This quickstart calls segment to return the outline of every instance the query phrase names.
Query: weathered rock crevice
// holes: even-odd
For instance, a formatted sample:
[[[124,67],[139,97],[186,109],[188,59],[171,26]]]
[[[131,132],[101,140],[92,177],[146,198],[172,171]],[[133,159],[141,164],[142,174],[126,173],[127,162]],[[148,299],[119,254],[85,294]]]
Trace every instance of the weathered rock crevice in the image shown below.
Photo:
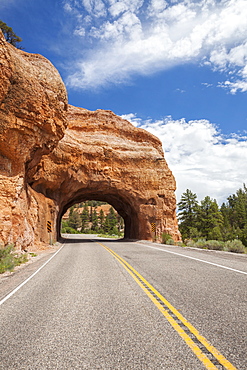
[[[165,161],[160,140],[146,131],[135,127],[110,111],[99,110],[92,112],[85,109],[68,106],[66,89],[56,69],[43,57],[18,50],[6,43],[0,33],[0,244],[14,243],[20,248],[27,248],[35,245],[48,243],[51,238],[55,240],[59,237],[61,216],[71,205],[90,199],[106,201],[111,204],[125,220],[125,236],[134,239],[161,239],[162,233],[167,232],[176,240],[180,239],[176,217],[175,180]],[[47,220],[52,222],[52,234],[47,232]],[[152,230],[151,223],[156,225],[155,234]]]

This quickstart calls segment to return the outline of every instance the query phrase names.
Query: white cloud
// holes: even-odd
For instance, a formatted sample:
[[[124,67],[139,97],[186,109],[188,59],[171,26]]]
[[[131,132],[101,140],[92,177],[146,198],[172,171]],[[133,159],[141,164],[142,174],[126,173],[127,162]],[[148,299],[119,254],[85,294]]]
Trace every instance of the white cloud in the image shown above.
[[[247,137],[234,134],[227,137],[223,137],[217,127],[206,120],[198,120],[186,122],[186,119],[174,120],[170,117],[157,121],[143,121],[132,114],[121,116],[137,126],[147,130],[158,137],[162,142],[166,160],[175,177],[177,184],[177,200],[179,201],[182,193],[188,188],[193,192],[197,194],[199,201],[208,195],[217,200],[220,206],[224,202],[230,194],[234,194],[246,182],[247,174],[246,162],[247,152]]]
[[[236,94],[237,91],[246,92],[247,90],[247,79],[245,80],[237,80],[234,82],[228,81],[228,80],[223,83],[221,83],[220,82],[219,87],[222,87],[228,89],[232,94]]]
[[[85,37],[90,45],[91,50],[82,58],[77,60],[77,69],[68,77],[68,85],[86,89],[112,83],[126,82],[135,74],[150,74],[186,62],[196,62],[210,65],[213,69],[220,70],[226,73],[231,72],[230,84],[221,83],[220,86],[226,87],[233,93],[239,90],[246,91],[247,75],[244,71],[247,61],[247,0],[205,0],[201,1],[191,0],[166,1],[162,0],[83,0],[79,2],[75,0],[66,0],[65,5],[66,10],[72,12],[72,8],[77,13],[83,14],[76,29],[81,29],[85,30],[82,47],[85,47]],[[92,22],[84,22],[89,15]]]
[[[131,39],[136,39],[141,33],[141,24],[138,17],[134,14],[130,12],[125,12],[121,17],[121,18],[116,21],[112,23],[108,21],[99,29],[95,27],[92,28],[90,32],[90,36],[106,41],[107,40],[111,40],[121,42],[127,35]]]
[[[214,84],[206,83],[200,83],[207,88],[214,86],[212,85]]]
[[[104,2],[101,0],[82,0],[83,6],[84,4],[85,9],[88,13],[93,15],[98,18],[98,17],[102,17],[106,15],[106,8]]]
[[[64,10],[68,12],[72,12],[73,10],[70,4],[66,2],[64,5]]]
[[[77,28],[74,32],[74,34],[79,36],[84,37],[86,33],[85,28],[84,27],[81,27]]]
[[[109,11],[112,16],[115,17],[119,16],[120,14],[126,11],[128,12],[135,13],[141,8],[144,2],[143,0],[119,0],[121,1],[115,0],[109,1],[110,4]]]

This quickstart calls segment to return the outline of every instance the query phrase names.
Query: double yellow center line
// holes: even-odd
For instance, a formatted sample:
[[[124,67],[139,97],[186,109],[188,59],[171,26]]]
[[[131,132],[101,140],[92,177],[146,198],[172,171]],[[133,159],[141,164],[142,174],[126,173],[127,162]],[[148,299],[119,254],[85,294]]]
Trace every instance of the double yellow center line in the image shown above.
[[[228,370],[237,370],[224,356],[201,335],[159,292],[141,275],[127,262],[115,252],[103,244],[98,242],[96,242],[104,248],[120,263],[139,285],[156,306],[186,343],[191,349],[201,362],[202,362],[206,369],[213,370],[225,369]]]

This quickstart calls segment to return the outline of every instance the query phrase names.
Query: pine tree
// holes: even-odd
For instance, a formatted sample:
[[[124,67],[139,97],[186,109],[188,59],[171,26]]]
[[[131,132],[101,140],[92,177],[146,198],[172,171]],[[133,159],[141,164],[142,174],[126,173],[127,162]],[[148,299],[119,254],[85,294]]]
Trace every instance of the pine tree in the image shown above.
[[[220,210],[223,218],[223,222],[221,228],[222,239],[223,241],[232,240],[236,237],[234,237],[233,229],[230,222],[230,209],[228,205],[224,202],[221,207]]]
[[[197,195],[190,190],[188,189],[181,195],[181,200],[178,204],[178,209],[179,213],[178,217],[180,222],[179,224],[179,228],[182,235],[183,239],[192,238],[194,238],[200,234],[198,234],[197,225],[197,218],[198,206]]]
[[[109,218],[106,216],[103,227],[104,233],[109,234],[110,234],[110,225]]]
[[[243,229],[245,226],[247,222],[247,196],[245,192],[241,189],[239,189],[236,194],[235,207],[234,205],[235,214],[235,218],[237,226],[241,229]]]
[[[84,205],[83,211],[81,215],[82,229],[82,231],[86,230],[88,226],[89,220],[89,212],[88,207],[86,202]]]
[[[81,226],[81,218],[77,211],[73,210],[70,214],[68,221],[68,226],[76,230],[78,230]]]
[[[221,208],[224,220],[224,227],[227,231],[226,240],[232,240],[236,238],[242,240],[243,244],[247,246],[247,189],[244,183],[243,189],[236,190],[236,194],[230,195],[227,199],[228,202],[223,204]]]
[[[115,234],[116,234],[118,230],[117,230],[116,226],[118,221],[117,220],[116,214],[112,206],[109,211],[109,215],[108,213],[107,217],[109,220],[110,229],[110,233]]]
[[[1,29],[6,40],[8,42],[14,46],[17,47],[19,47],[16,45],[22,41],[22,39],[14,33],[12,28],[8,26],[7,25],[7,24],[0,20],[0,29]],[[19,48],[21,48],[20,46]]]
[[[105,218],[103,210],[102,209],[100,210],[99,219],[100,229],[104,230],[104,224]]]
[[[91,230],[96,231],[97,233],[98,229],[98,216],[96,210],[95,208],[92,214],[92,223]]]
[[[220,211],[216,200],[212,200],[208,195],[201,202],[201,204],[198,210],[198,219],[197,224],[198,229],[201,233],[202,236],[208,240],[211,239],[222,240],[221,229],[223,222],[223,217]]]
[[[183,238],[184,239],[188,238],[196,240],[200,237],[210,240],[215,240],[232,241],[235,239],[239,239],[247,247],[247,188],[244,183],[243,189],[236,190],[236,194],[231,195],[227,198],[227,202],[223,203],[220,210],[216,201],[207,196],[202,200],[200,206],[197,201],[197,196],[187,189],[182,195],[181,201],[178,204],[179,215],[178,216],[180,221],[179,228]]]

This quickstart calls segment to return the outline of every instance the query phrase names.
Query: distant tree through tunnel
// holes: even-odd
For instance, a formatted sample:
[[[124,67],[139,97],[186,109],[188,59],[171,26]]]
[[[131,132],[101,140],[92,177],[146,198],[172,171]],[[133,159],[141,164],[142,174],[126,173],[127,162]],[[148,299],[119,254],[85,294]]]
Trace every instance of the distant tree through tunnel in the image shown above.
[[[122,217],[117,213],[111,205],[105,202],[92,200],[76,204],[69,208],[66,212],[62,217],[61,224],[61,234],[81,233],[82,234],[101,234],[118,237],[123,237],[124,233],[124,221]]]

